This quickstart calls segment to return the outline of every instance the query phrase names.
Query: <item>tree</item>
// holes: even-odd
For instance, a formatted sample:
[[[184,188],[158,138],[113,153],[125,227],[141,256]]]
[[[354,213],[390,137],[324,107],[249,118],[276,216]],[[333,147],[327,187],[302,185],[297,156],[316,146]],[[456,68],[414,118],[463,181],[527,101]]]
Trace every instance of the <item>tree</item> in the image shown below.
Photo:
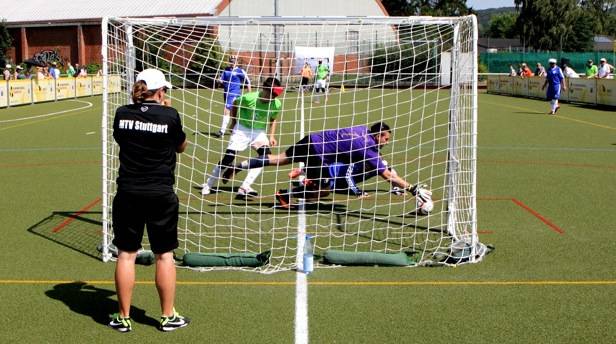
[[[616,12],[616,0],[580,0],[579,4],[586,14],[593,16],[593,31],[595,34],[612,35],[616,34],[614,30],[614,22],[616,19],[615,10]]]
[[[7,49],[12,46],[12,39],[8,32],[8,31],[5,24],[7,20],[1,19],[0,20],[0,61],[1,61],[5,60],[6,54]]]
[[[520,11],[516,24],[522,40],[526,46],[529,46],[537,50],[562,50],[566,49],[575,51],[585,49],[589,44],[592,44],[592,33],[589,37],[586,33],[582,34],[574,30],[582,25],[587,25],[592,29],[593,25],[588,21],[592,21],[591,17],[585,15],[583,7],[581,8],[576,0],[515,0],[516,8]]]
[[[432,16],[459,16],[473,13],[472,8],[468,8],[466,4],[466,0],[384,0],[381,2],[391,16],[431,15]]]
[[[494,16],[490,21],[489,27],[487,31],[487,36],[491,38],[514,38],[519,36],[516,29],[516,21],[519,14],[513,13],[504,13],[499,15]]]

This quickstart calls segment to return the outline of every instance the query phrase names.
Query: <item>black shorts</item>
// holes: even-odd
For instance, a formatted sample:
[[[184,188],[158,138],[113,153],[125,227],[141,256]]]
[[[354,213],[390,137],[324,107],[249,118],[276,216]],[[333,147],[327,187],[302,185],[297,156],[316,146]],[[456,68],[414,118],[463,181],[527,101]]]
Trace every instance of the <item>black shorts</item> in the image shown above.
[[[301,85],[304,86],[309,84],[310,79],[307,77],[302,77],[301,81]]]
[[[310,136],[306,136],[294,145],[290,147],[285,151],[285,155],[293,162],[301,162],[305,164],[304,168],[306,172],[306,178],[315,182],[318,182],[319,187],[329,187],[329,181],[331,178],[328,166],[325,165],[320,157],[314,150],[310,141]]]
[[[144,226],[146,226],[151,249],[154,254],[161,254],[171,251],[179,246],[177,230],[179,207],[179,202],[176,194],[172,192],[152,195],[122,191],[118,191],[114,198],[112,211],[114,238],[112,243],[121,251],[134,252],[141,248],[141,244],[144,232]]]

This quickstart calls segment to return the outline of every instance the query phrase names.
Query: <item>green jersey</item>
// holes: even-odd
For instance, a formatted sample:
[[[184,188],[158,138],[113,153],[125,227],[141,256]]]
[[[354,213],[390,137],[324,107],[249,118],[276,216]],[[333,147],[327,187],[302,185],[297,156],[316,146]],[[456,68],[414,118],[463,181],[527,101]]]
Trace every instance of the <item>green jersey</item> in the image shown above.
[[[585,75],[588,76],[594,76],[598,74],[598,69],[596,65],[589,66],[591,67],[586,66]]]
[[[316,75],[317,73],[317,80],[322,80],[326,78],[329,73],[329,68],[328,66],[324,64],[321,64],[317,66]]]
[[[237,98],[234,103],[238,108],[238,120],[241,125],[247,128],[266,130],[268,123],[271,119],[276,119],[281,108],[281,102],[279,99],[275,99],[270,102],[264,102],[259,99],[259,91],[246,93]]]

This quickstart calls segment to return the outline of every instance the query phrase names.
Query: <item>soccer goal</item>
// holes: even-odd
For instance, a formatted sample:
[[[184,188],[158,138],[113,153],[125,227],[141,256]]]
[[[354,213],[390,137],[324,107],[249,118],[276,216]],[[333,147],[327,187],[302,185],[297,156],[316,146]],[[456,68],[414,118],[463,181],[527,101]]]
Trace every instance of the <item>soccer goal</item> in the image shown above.
[[[441,264],[452,265],[481,261],[487,251],[477,234],[476,179],[477,121],[477,24],[474,16],[451,18],[415,17],[283,17],[111,18],[103,20],[103,68],[106,87],[103,98],[103,260],[112,258],[112,205],[118,168],[118,147],[112,135],[114,113],[118,107],[130,102],[130,93],[136,73],[146,68],[159,68],[173,85],[169,93],[173,106],[179,111],[189,143],[188,151],[179,155],[176,172],[176,191],[180,200],[179,249],[175,253],[266,254],[265,264],[254,267],[218,267],[214,269],[243,269],[267,273],[300,268],[304,234],[312,235],[316,267],[328,266],[318,258],[331,251],[407,254],[414,266]],[[219,136],[225,105],[220,80],[223,73],[237,67],[243,69],[253,91],[259,91],[266,78],[277,77],[285,90],[279,97],[282,107],[278,115],[273,153],[280,153],[310,133],[333,129],[385,123],[391,128],[391,141],[378,152],[396,174],[412,184],[427,184],[431,190],[434,207],[428,214],[418,211],[415,197],[409,192],[404,193],[379,176],[362,171],[355,184],[365,194],[362,198],[340,188],[312,202],[298,200],[297,207],[278,208],[275,193],[299,183],[289,175],[297,165],[265,167],[251,185],[256,193],[250,197],[238,197],[238,190],[247,172],[226,183],[217,179],[206,196],[200,192],[228,147],[230,134]],[[237,152],[234,163],[258,156],[251,148]],[[307,66],[314,74],[302,85],[302,68]],[[323,87],[317,87],[317,78],[326,74],[319,63],[328,68]],[[248,94],[248,82],[244,81],[242,92]],[[110,87],[113,78],[120,86]]]

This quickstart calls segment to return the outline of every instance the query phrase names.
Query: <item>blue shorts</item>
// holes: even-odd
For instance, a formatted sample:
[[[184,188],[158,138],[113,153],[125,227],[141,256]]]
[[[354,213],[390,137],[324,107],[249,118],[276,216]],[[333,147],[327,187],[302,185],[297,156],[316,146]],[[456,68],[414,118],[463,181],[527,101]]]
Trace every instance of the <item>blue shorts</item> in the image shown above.
[[[556,99],[556,100],[560,98],[560,94],[561,86],[559,85],[554,86],[550,85],[549,85],[547,89],[547,93],[546,96],[548,100],[552,100]]]
[[[241,95],[241,93],[229,92],[225,92],[223,96],[224,96],[225,102],[225,108],[230,110],[233,106],[235,99]]]

